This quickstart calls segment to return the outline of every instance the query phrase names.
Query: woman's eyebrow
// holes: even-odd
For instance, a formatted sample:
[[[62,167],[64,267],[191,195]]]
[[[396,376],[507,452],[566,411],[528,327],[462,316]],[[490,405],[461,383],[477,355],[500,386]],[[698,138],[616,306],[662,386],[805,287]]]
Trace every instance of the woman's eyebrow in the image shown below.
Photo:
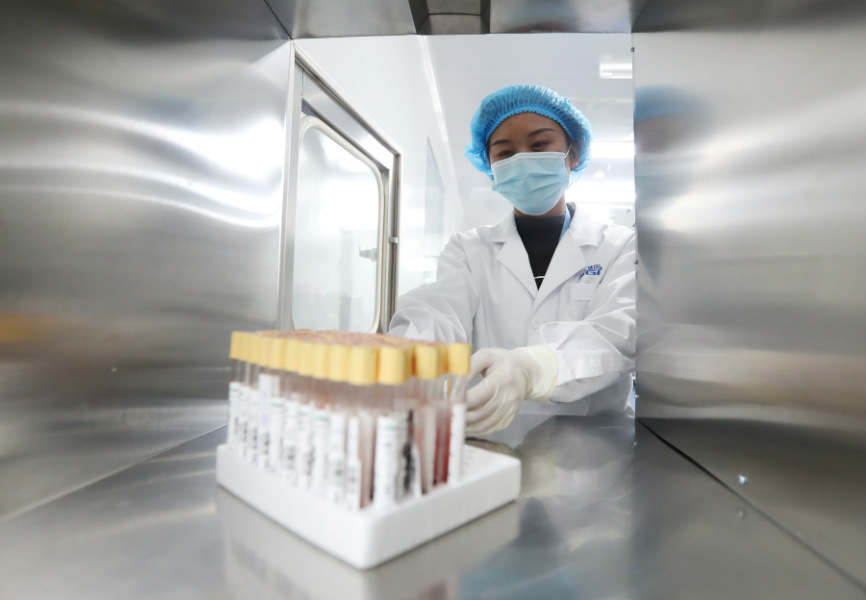
[[[556,134],[556,130],[552,127],[543,127],[540,129],[536,129],[535,131],[531,131],[529,134],[530,137],[536,136],[540,133],[547,133],[549,130]],[[512,141],[506,138],[501,138],[493,142],[490,142],[490,148],[498,144],[510,144]]]
[[[530,137],[535,136],[542,133],[551,132],[556,133],[556,130],[553,128],[544,127],[531,132],[529,134]],[[489,146],[491,148],[496,145],[510,143],[510,139],[498,139],[490,143]]]

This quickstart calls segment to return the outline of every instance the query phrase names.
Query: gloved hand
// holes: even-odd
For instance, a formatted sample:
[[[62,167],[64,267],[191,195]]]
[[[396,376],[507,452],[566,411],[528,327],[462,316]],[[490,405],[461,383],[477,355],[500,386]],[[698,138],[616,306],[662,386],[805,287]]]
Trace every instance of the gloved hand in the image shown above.
[[[521,403],[524,399],[539,401],[548,399],[556,389],[558,377],[558,366],[555,352],[547,346],[540,345],[507,350],[500,348],[486,348],[478,351],[471,357],[470,378],[482,372],[484,378],[467,392],[466,434],[475,436],[486,435],[503,429],[509,425],[518,412]]]

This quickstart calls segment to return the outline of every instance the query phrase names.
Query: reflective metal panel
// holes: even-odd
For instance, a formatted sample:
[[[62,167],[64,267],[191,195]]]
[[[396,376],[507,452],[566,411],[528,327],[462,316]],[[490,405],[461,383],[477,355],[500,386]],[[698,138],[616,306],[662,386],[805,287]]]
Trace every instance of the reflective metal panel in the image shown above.
[[[493,598],[767,599],[863,598],[864,592],[797,541],[629,418],[556,418],[539,421],[520,414],[513,426],[484,445],[519,456],[525,473],[519,501],[370,571],[360,572],[332,558],[268,520],[215,486],[214,449],[224,438],[224,431],[216,431],[0,525],[0,596],[19,599],[109,599],[294,598],[358,600]]]
[[[415,34],[416,30],[408,0],[364,0],[360,2],[356,0],[265,0],[293,39],[330,37]],[[358,59],[361,57],[346,57]]]
[[[490,6],[490,33],[570,32],[593,33],[627,33],[631,31],[632,24],[646,0],[608,0],[601,2],[590,0],[551,0],[540,2],[536,0],[492,0]]]
[[[631,591],[627,598],[699,598],[707,600],[789,598],[866,598],[866,588],[839,571],[832,562],[823,560],[786,531],[777,526],[749,504],[706,476],[693,464],[664,445],[645,428],[637,426],[632,505],[635,511],[631,550]]]
[[[731,0],[721,3],[710,0],[648,0],[633,26],[636,32],[687,30],[710,30],[722,28],[752,28],[767,24],[773,27],[781,25],[805,25],[809,27],[822,27],[832,23],[843,23],[849,18],[856,18],[862,12],[862,3],[856,0]]]
[[[866,51],[866,5],[846,3],[843,13],[833,13],[838,3],[761,3],[755,17],[695,22],[697,12],[665,14],[658,23],[685,24],[683,31],[635,34],[637,232],[638,236],[638,417],[681,420],[653,425],[674,445],[729,483],[739,468],[758,470],[764,479],[747,489],[749,497],[772,517],[866,584],[866,520],[848,518],[845,506],[861,505],[866,473],[861,465],[866,439],[866,208],[862,195],[866,157],[866,83],[859,59]],[[836,503],[797,489],[842,489]],[[653,9],[670,8],[678,3],[648,3],[637,26],[652,22]],[[806,448],[805,455],[826,457],[827,461],[791,460]],[[853,448],[860,448],[857,462],[848,459]]]
[[[0,21],[0,374],[0,491],[18,487],[13,499],[3,498],[0,512],[21,509],[45,491],[52,495],[119,467],[117,456],[127,456],[123,465],[181,440],[167,435],[161,444],[123,447],[126,440],[164,421],[123,416],[127,405],[134,416],[142,406],[172,398],[224,397],[230,330],[273,325],[276,320],[285,146],[284,120],[292,56],[284,34],[265,5],[257,1],[169,3],[101,2],[33,2],[4,1]],[[100,439],[100,426],[117,433],[117,450],[86,453],[76,462],[69,446]],[[54,469],[28,469],[34,447],[45,464],[63,455],[63,477]],[[70,444],[64,434],[80,427],[93,433]],[[107,422],[93,417],[104,408],[112,415]]]
[[[684,448],[732,490],[786,528],[790,528],[793,535],[848,575],[865,585],[864,572],[866,565],[866,483],[866,440],[837,431],[738,421],[653,419],[644,421],[654,432]]]

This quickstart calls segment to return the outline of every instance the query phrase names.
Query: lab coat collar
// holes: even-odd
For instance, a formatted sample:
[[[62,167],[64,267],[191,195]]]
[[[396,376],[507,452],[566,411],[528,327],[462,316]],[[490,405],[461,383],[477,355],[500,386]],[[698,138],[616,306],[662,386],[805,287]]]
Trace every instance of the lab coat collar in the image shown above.
[[[496,224],[489,227],[487,237],[488,241],[495,242],[507,242],[515,236],[520,236],[517,232],[515,218],[512,210],[506,217]]]
[[[592,220],[588,214],[576,208],[571,223],[565,235],[560,240],[549,265],[543,281],[535,296],[534,307],[538,306],[548,296],[587,265],[582,247],[599,246],[603,225]]]
[[[574,212],[570,226],[563,238],[570,236],[581,246],[589,246],[598,247],[600,243],[601,235],[604,226],[591,218],[589,214],[577,207]]]
[[[538,289],[533,276],[527,253],[517,230],[514,214],[512,211],[509,215],[488,230],[487,240],[491,242],[504,243],[497,255],[498,261],[514,275],[526,289],[532,297],[536,296]]]
[[[498,260],[517,278],[534,299],[534,305],[538,305],[548,295],[581,269],[587,266],[581,246],[599,246],[603,225],[594,221],[588,214],[579,208],[575,208],[569,228],[561,238],[540,288],[536,285],[525,248],[517,230],[514,213],[510,213],[498,223],[487,230],[487,240],[504,244],[497,256]]]
[[[576,206],[568,229],[562,237],[565,238],[569,236],[573,237],[578,244],[582,246],[587,245],[597,247],[599,244],[603,225],[595,221],[584,211]],[[507,242],[519,236],[516,227],[514,213],[511,212],[499,222],[488,229],[487,240],[493,242]]]

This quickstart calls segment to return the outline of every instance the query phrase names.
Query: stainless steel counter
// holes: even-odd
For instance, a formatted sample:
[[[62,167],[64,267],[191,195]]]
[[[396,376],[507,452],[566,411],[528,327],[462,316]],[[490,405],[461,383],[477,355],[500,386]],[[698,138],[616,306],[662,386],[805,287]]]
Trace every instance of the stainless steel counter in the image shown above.
[[[361,573],[322,553],[257,513],[214,484],[215,447],[224,439],[224,430],[211,432],[0,524],[0,598],[176,599],[349,598],[702,598],[865,598],[866,591],[632,419],[541,418],[521,415],[510,429],[480,444],[519,456],[525,469],[520,500],[373,570]]]

